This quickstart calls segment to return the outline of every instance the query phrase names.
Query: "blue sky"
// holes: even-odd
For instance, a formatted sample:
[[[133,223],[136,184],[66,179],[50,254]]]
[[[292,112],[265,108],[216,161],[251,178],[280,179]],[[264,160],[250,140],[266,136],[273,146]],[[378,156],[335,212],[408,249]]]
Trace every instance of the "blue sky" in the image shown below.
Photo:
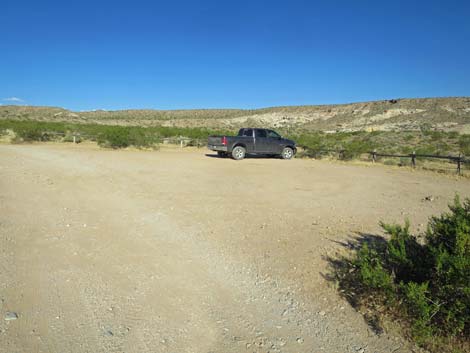
[[[139,1],[41,1],[1,0],[0,8],[0,103],[59,106],[75,110],[138,108],[174,109],[205,108],[254,108],[270,106],[343,103],[405,97],[470,96],[470,1],[366,1],[255,1]]]

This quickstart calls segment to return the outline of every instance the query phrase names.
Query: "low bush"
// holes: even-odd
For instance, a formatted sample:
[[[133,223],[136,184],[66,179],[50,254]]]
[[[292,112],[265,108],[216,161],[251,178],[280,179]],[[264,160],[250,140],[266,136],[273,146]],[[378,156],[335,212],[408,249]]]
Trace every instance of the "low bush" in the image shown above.
[[[13,130],[19,140],[26,141],[43,141],[61,138],[63,142],[73,141],[73,135],[78,135],[81,142],[84,139],[96,141],[102,146],[114,148],[122,148],[130,146],[143,147],[152,147],[159,143],[162,138],[173,137],[185,137],[195,140],[206,140],[209,135],[228,135],[234,133],[229,131],[213,130],[202,128],[192,128],[160,127],[117,126],[94,124],[74,124],[58,122],[47,122],[27,120],[0,120],[0,131]]]
[[[141,147],[151,147],[159,142],[158,136],[145,128],[135,127],[107,126],[98,134],[97,142],[101,146],[116,148],[125,148],[130,146]]]
[[[411,337],[419,344],[436,352],[449,351],[464,351],[469,348],[470,332],[470,200],[466,199],[462,205],[457,196],[450,208],[450,212],[431,218],[423,240],[410,234],[408,221],[404,226],[380,224],[390,237],[388,241],[365,242],[349,264],[349,270],[338,275],[342,288],[347,294],[354,291],[355,301],[372,308],[377,307],[377,301],[388,308],[395,315],[405,319],[408,324]]]

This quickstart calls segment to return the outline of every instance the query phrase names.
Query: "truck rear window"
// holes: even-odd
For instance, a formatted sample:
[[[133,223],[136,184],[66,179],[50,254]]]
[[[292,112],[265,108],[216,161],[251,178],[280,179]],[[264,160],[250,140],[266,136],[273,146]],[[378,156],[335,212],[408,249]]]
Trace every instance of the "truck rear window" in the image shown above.
[[[244,131],[243,129],[242,136],[246,136],[251,137],[253,136],[253,130],[251,129],[245,129]]]

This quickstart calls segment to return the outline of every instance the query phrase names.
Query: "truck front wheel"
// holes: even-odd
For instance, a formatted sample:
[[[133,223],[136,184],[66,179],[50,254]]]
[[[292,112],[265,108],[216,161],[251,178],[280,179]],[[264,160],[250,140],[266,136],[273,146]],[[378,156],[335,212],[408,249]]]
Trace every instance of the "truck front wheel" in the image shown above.
[[[286,147],[282,150],[281,157],[283,159],[290,159],[294,156],[294,152],[292,148],[288,147]]]
[[[237,160],[241,160],[245,157],[246,151],[244,147],[240,146],[236,146],[232,151],[232,155],[233,159]]]

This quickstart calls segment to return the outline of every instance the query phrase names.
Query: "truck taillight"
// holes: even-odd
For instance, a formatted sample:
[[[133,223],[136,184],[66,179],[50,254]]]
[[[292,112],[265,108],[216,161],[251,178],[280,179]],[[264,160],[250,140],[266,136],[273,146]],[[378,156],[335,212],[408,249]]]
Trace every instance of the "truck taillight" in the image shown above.
[[[224,135],[222,138],[222,143],[223,145],[227,145],[227,139]]]

